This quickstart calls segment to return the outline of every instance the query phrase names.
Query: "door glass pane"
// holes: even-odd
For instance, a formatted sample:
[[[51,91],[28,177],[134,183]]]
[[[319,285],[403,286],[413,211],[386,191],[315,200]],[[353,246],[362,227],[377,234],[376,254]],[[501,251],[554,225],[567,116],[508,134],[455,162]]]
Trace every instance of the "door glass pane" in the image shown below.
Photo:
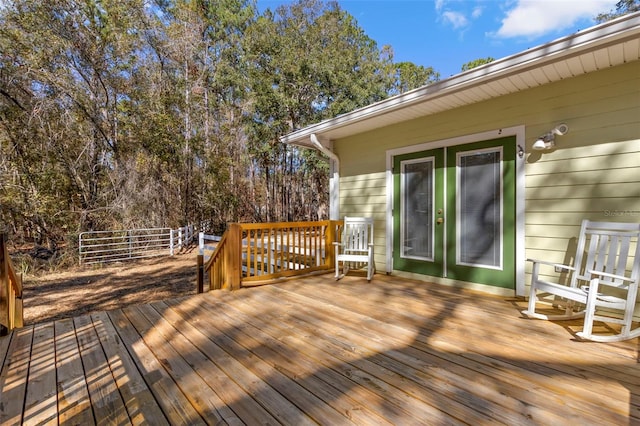
[[[401,191],[401,210],[402,214],[401,229],[401,257],[418,259],[433,260],[433,244],[434,238],[433,234],[434,158],[430,157],[417,160],[410,160],[401,163],[402,172]]]
[[[457,264],[482,266],[496,268],[502,268],[502,242],[501,238],[502,230],[502,211],[501,150],[486,151],[458,154],[458,178],[457,235]]]

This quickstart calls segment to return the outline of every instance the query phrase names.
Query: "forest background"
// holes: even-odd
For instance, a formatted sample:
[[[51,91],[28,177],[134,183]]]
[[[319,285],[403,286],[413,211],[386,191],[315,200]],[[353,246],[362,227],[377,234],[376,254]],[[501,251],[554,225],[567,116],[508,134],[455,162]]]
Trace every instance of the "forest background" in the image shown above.
[[[335,1],[299,0],[259,14],[254,0],[1,0],[0,5],[0,231],[9,233],[12,240],[75,249],[79,232],[90,230],[167,227],[195,224],[199,229],[220,234],[228,222],[265,222],[326,219],[328,212],[328,162],[318,152],[280,144],[279,137],[292,131],[438,80],[440,75],[431,68],[406,62],[395,63],[391,46],[379,47]],[[492,60],[488,57],[460,65],[463,70]]]

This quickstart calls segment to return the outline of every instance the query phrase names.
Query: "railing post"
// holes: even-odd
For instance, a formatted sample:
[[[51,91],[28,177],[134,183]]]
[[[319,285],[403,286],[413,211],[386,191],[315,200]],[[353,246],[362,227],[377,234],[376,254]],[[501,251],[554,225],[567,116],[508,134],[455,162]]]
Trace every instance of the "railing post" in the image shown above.
[[[199,255],[204,255],[204,232],[199,232],[198,242],[199,250]]]
[[[178,249],[181,250],[182,250],[183,246],[183,236],[184,238],[183,231],[184,227],[180,227],[179,229],[178,227]]]
[[[5,242],[7,237],[4,233],[0,233],[0,337],[8,334],[10,325],[9,320],[9,297],[10,287],[7,255]]]
[[[325,232],[325,263],[330,270],[335,268],[335,247],[333,244],[336,240],[336,221],[330,220],[329,219],[327,228]]]
[[[204,258],[203,254],[198,254],[197,257],[197,293],[203,293],[204,289]]]
[[[169,231],[169,242],[170,252],[170,256],[173,256],[174,254],[174,238],[173,231],[171,228]]]
[[[21,273],[19,277],[19,281],[18,286],[20,289],[21,294],[16,297],[16,309],[14,323],[15,327],[24,327],[24,309],[22,289],[23,281],[23,274]]]
[[[242,277],[242,228],[240,224],[232,223],[228,229],[229,234],[228,235],[229,241],[227,242],[228,246],[226,253],[227,258],[225,264],[226,268],[225,275],[227,278],[229,289],[234,290],[240,289]]]

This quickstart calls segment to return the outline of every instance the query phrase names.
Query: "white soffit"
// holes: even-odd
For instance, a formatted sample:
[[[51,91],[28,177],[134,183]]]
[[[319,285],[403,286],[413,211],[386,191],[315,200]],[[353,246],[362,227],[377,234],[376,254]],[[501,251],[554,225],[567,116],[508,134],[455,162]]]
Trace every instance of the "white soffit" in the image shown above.
[[[433,114],[535,87],[638,60],[640,59],[640,13],[633,13],[554,41],[490,63],[427,86],[422,87],[293,132],[281,138],[283,143],[312,147],[309,137],[314,133],[322,140],[334,140],[424,116]]]

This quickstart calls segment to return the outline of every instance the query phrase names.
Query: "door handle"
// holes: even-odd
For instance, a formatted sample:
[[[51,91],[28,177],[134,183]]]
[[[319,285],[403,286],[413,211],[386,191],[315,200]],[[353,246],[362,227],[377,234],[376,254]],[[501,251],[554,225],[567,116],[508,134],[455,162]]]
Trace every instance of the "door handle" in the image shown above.
[[[444,219],[442,218],[437,218],[436,223],[438,224],[442,224],[444,221]]]

